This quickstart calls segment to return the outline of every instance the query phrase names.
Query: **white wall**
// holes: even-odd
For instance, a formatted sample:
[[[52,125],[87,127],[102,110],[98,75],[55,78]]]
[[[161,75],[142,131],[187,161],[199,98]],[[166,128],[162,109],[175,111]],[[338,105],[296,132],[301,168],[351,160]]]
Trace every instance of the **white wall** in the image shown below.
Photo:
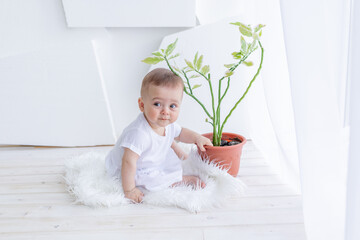
[[[131,121],[138,112],[137,103],[140,82],[148,70],[148,66],[140,61],[147,55],[157,48],[164,36],[187,28],[139,28],[67,28],[63,6],[61,0],[1,0],[0,6],[0,144],[42,145],[61,146],[75,146],[113,144],[116,138],[121,132],[123,127]]]
[[[109,117],[106,110],[104,94],[101,89],[100,72],[97,66],[95,51],[92,41],[106,42],[109,37],[104,29],[80,29],[76,31],[70,31],[66,25],[61,1],[53,0],[10,1],[4,0],[0,2],[0,92],[0,144],[10,144],[67,146],[108,144],[114,141]]]
[[[125,0],[62,0],[66,16],[67,23],[69,27],[192,27],[196,25],[195,8],[195,0],[133,0],[131,1]]]

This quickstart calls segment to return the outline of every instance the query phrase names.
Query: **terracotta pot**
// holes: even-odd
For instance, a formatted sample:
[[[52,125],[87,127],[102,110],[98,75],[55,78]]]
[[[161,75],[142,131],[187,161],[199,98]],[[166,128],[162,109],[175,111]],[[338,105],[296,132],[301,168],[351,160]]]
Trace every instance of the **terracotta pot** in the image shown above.
[[[200,154],[203,160],[208,159],[212,162],[216,163],[224,169],[228,169],[228,173],[233,176],[236,177],[238,173],[240,164],[240,159],[243,147],[246,142],[246,138],[240,135],[232,133],[223,133],[222,138],[224,140],[228,140],[232,138],[239,138],[242,142],[238,144],[230,146],[205,146],[206,151],[202,152],[198,149],[199,154]],[[207,133],[202,135],[212,140],[212,133]]]

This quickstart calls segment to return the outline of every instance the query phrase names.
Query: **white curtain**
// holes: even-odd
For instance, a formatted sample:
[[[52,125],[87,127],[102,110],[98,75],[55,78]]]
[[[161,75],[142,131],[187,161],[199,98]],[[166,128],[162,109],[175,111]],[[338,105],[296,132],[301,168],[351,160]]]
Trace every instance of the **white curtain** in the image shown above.
[[[313,240],[327,239],[326,240],[344,239],[346,194],[348,139],[347,112],[345,107],[349,32],[350,8],[350,0],[342,0],[315,1],[311,0],[297,1],[290,1],[280,0],[283,20],[285,42],[287,53],[296,129],[303,199],[304,221],[308,239]]]
[[[289,70],[289,81],[277,80],[266,81],[266,76],[273,76],[272,66],[262,72],[264,97],[266,104],[263,108],[263,116],[267,115],[272,124],[266,126],[269,134],[265,135],[274,140],[272,144],[282,151],[276,152],[276,148],[264,152],[274,165],[274,160],[282,165],[283,173],[288,180],[290,175],[297,173],[291,168],[300,166],[301,189],[303,196],[304,221],[308,240],[356,240],[360,239],[360,178],[358,173],[360,166],[360,150],[358,142],[360,141],[360,109],[354,104],[360,101],[360,86],[358,82],[360,75],[359,63],[360,59],[360,43],[359,3],[353,2],[352,24],[350,24],[352,0],[311,0],[295,1],[279,0],[271,1],[197,0],[199,21],[213,22],[221,18],[237,15],[256,21],[267,15],[276,17],[274,6],[280,2],[286,52],[288,66],[281,66]],[[292,129],[290,111],[295,121],[296,147],[292,147],[291,137],[283,130]],[[258,132],[261,127],[258,123],[252,136],[255,143],[258,143],[257,139],[264,138],[264,132]],[[281,102],[287,97],[287,90],[291,93],[290,105]],[[276,96],[276,83],[280,87],[281,97]],[[261,11],[265,7],[271,14]],[[352,95],[349,108],[349,96],[351,91]],[[269,55],[272,60],[276,51]],[[351,126],[351,140],[349,136]]]
[[[349,86],[351,99],[350,100],[350,124],[351,128],[350,139],[350,147],[348,169],[347,198],[347,204],[346,231],[345,235],[347,240],[360,240],[360,173],[360,150],[359,146],[360,138],[360,110],[359,106],[360,98],[359,91],[360,93],[360,67],[359,69],[360,56],[360,5],[359,1],[353,1],[352,6],[352,10],[351,17],[352,15],[350,40],[349,77]]]

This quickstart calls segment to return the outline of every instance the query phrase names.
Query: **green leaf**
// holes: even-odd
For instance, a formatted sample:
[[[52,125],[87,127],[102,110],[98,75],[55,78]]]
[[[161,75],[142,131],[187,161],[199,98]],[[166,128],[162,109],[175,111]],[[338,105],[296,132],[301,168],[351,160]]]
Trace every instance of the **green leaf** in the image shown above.
[[[249,47],[250,51],[254,51],[256,48],[255,49],[257,41],[255,40],[253,40],[253,41],[250,45]]]
[[[254,40],[259,40],[259,35],[257,33],[253,33],[252,37],[253,37]]]
[[[230,68],[236,64],[225,64],[223,65],[227,68]]]
[[[257,48],[258,50],[258,46],[255,46],[252,51],[254,52]]]
[[[252,35],[252,31],[251,28],[250,28],[243,24],[240,24],[239,29],[242,35],[249,37],[253,36]]]
[[[259,35],[260,38],[262,35],[262,30],[260,30]]]
[[[168,59],[170,60],[179,56],[180,56],[180,53],[178,53],[174,55],[169,57]]]
[[[169,44],[165,52],[165,55],[168,56],[172,53],[176,46],[177,41],[179,40],[177,38],[173,43]]]
[[[172,66],[172,68],[178,72],[181,72],[177,66]]]
[[[236,22],[234,23],[230,23],[230,24],[238,26],[240,26],[241,23],[240,22]]]
[[[180,70],[183,71],[186,73],[193,71],[193,69],[191,69],[187,66],[186,66]]]
[[[189,77],[189,79],[196,78],[200,77],[200,75],[193,75]]]
[[[259,24],[255,27],[254,32],[257,32],[264,27],[265,27],[265,25]]]
[[[256,51],[254,50],[257,48],[256,43],[257,45],[257,41],[255,40],[253,40],[251,44],[250,42],[248,46],[250,52]]]
[[[228,77],[229,77],[234,74],[233,73],[233,72],[228,70],[228,71],[225,72],[225,76]]]
[[[164,53],[166,51],[163,49],[161,49],[161,52]]]
[[[239,26],[240,32],[244,35],[250,37],[251,37],[252,29],[250,26],[251,25],[246,25],[240,22],[237,22],[233,23],[229,23],[237,26]]]
[[[152,64],[153,65],[158,63],[164,60],[164,58],[160,57],[147,57],[149,58],[145,58],[145,59],[141,61],[148,64]]]
[[[193,71],[193,69],[191,69],[187,66],[183,68],[182,67],[182,71],[184,71],[186,73]]]
[[[210,70],[210,69],[209,65],[204,65],[206,66],[203,66],[200,72],[204,75],[206,75]]]
[[[198,52],[196,52],[193,62],[193,63],[195,67],[197,62],[198,56]]]
[[[249,37],[252,37],[252,32],[246,29],[247,28],[239,27],[239,29],[242,35]]]
[[[189,68],[194,69],[194,68],[193,64],[189,61],[185,59],[185,61]]]
[[[240,22],[236,22],[234,23],[229,23],[240,27],[241,27],[245,29],[246,29],[251,32],[252,31],[250,26],[248,26]]]
[[[234,59],[238,59],[237,60],[242,58],[244,54],[241,52],[233,52],[232,54]]]
[[[241,36],[241,50],[244,52],[246,52],[246,47],[247,45],[245,40],[243,36]]]
[[[199,70],[200,70],[201,66],[202,68],[203,55],[201,55],[198,60],[196,64],[196,69]]]
[[[245,62],[241,62],[247,66],[253,66],[253,62],[252,61],[246,62],[248,61],[243,61]]]
[[[201,87],[201,84],[195,84],[192,88],[193,91],[195,89]]]
[[[156,52],[151,53],[155,56],[157,56],[162,57],[163,55],[159,52],[158,51]]]

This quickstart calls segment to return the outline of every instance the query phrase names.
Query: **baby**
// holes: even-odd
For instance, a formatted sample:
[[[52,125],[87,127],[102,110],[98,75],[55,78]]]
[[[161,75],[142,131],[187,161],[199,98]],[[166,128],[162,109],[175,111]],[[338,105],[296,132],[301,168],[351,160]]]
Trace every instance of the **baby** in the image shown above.
[[[141,88],[141,96],[138,100],[138,105],[141,112],[137,118],[127,127],[124,130],[113,149],[109,153],[106,158],[106,166],[108,174],[113,177],[121,179],[125,197],[138,203],[142,201],[144,189],[151,191],[155,191],[183,184],[205,187],[205,183],[195,176],[183,176],[182,171],[182,167],[180,158],[186,158],[186,156],[178,146],[174,140],[186,143],[194,143],[203,151],[205,151],[204,145],[212,145],[211,141],[207,138],[186,128],[182,128],[176,123],[179,113],[182,100],[184,87],[182,79],[169,70],[163,68],[159,68],[151,71],[144,77]]]

